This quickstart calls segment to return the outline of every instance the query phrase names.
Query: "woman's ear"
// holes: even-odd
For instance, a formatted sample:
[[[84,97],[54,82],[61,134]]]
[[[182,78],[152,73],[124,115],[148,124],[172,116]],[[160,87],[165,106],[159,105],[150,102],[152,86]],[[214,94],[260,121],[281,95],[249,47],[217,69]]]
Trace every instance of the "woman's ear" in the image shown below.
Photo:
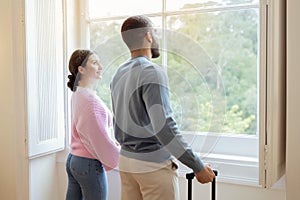
[[[78,71],[80,74],[84,74],[84,67],[80,66],[78,66]]]

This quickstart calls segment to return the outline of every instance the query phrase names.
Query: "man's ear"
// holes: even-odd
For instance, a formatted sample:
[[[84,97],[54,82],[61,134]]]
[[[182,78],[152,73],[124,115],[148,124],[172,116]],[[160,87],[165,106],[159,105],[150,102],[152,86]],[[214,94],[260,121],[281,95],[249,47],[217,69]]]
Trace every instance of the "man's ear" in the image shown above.
[[[147,32],[145,38],[146,36],[146,40],[150,43],[152,43],[152,36],[150,32]]]

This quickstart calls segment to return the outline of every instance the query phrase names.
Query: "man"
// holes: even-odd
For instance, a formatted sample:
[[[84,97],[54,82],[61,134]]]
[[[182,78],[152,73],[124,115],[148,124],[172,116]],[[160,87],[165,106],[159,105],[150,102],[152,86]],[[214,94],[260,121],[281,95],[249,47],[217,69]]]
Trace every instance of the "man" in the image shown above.
[[[121,152],[119,164],[122,188],[122,200],[179,200],[179,195],[177,171],[177,165],[174,160],[176,158],[181,162],[193,170],[198,181],[202,183],[207,183],[212,181],[214,177],[214,173],[209,166],[205,166],[197,155],[192,150],[185,141],[179,131],[175,121],[172,116],[172,110],[170,106],[168,82],[167,76],[165,72],[162,68],[151,61],[151,58],[156,58],[160,56],[158,42],[151,22],[146,16],[133,16],[126,19],[122,25],[121,32],[123,40],[131,52],[131,58],[119,67],[111,82],[111,87],[112,103],[114,115],[114,125],[115,137],[121,145]]]

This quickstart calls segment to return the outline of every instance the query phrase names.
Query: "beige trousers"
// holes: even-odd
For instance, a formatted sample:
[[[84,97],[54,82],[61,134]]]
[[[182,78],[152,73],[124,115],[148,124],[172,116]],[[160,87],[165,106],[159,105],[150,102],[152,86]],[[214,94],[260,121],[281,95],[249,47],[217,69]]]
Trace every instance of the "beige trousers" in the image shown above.
[[[178,182],[177,165],[173,162],[168,165],[162,168],[152,171],[141,173],[134,173],[120,170],[121,184],[121,190],[122,200],[179,200],[179,189]]]

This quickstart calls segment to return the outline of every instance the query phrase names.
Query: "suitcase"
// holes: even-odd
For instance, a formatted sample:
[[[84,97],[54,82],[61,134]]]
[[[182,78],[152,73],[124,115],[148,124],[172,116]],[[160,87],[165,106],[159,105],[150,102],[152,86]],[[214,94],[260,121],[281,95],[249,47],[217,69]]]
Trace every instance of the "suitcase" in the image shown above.
[[[195,175],[193,174],[195,173],[188,173],[186,174],[186,178],[188,181],[188,200],[192,200],[192,181]],[[211,190],[211,199],[214,200],[216,199],[216,178],[214,178],[212,183],[211,184],[212,189]],[[215,174],[216,177],[218,175],[218,171],[217,170],[213,170],[213,171]]]

